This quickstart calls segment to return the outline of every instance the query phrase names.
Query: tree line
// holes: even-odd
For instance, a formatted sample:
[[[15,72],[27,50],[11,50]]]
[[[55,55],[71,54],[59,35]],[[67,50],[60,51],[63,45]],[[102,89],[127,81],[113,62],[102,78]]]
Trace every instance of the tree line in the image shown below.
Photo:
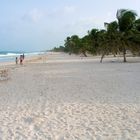
[[[65,42],[64,46],[61,46],[57,48],[54,48],[53,51],[59,51],[66,52],[70,54],[74,53],[75,54],[81,54],[81,53],[86,57],[88,52],[89,53],[95,55],[101,55],[101,59],[100,61],[101,63],[105,55],[113,54],[115,57],[118,53],[123,55],[123,61],[126,62],[126,54],[128,51],[135,55],[140,55],[140,19],[135,11],[126,9],[121,9],[117,11],[116,16],[117,20],[113,21],[109,23],[104,23],[105,29],[100,29],[100,30],[95,28],[89,31],[88,31],[87,35],[81,38],[77,35],[73,35],[70,37],[65,38]]]

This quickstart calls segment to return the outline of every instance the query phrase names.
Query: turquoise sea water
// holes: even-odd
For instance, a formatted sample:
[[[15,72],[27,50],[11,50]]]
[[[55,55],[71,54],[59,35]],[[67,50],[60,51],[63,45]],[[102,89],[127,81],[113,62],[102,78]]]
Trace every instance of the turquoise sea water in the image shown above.
[[[0,51],[0,62],[11,62],[15,61],[15,58],[18,57],[24,53],[25,57],[26,57],[37,55],[45,53],[43,52],[12,52],[8,51],[10,52],[6,51]]]

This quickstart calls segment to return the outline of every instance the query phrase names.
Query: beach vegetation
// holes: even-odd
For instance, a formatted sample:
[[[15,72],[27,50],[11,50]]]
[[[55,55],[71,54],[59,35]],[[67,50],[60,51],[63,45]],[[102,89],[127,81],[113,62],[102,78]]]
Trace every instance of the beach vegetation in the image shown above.
[[[94,28],[88,31],[86,35],[80,38],[78,35],[73,35],[65,39],[64,47],[61,46],[57,48],[54,48],[54,51],[61,51],[66,52],[70,54],[80,54],[82,53],[86,58],[87,54],[90,54],[94,55],[98,55],[102,56],[100,62],[102,62],[105,55],[113,55],[115,58],[118,54],[123,56],[123,62],[127,62],[126,56],[127,52],[131,53],[134,56],[139,55],[140,57],[140,18],[136,18],[138,17],[136,12],[132,10],[126,9],[119,9],[116,14],[116,20],[109,23],[105,22],[104,25],[104,29],[98,29]]]

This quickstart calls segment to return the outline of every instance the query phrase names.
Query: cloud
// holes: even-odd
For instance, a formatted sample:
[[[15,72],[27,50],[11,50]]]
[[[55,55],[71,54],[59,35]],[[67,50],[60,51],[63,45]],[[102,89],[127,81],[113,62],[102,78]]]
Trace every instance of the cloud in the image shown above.
[[[67,15],[71,15],[75,13],[76,11],[76,7],[74,6],[65,6],[63,7],[55,8],[50,11],[49,14],[50,16],[54,18],[59,17],[59,18],[69,16]]]
[[[91,27],[94,28],[98,28],[102,26],[103,24],[103,20],[100,19],[95,17],[82,17],[84,18],[80,18],[75,21],[76,22],[71,22],[70,26],[73,27],[84,29],[91,28]]]
[[[75,12],[76,11],[76,7],[74,6],[66,6],[63,8],[63,12],[66,13],[71,14]]]
[[[28,21],[35,22],[35,23],[41,20],[42,19],[44,14],[42,13],[44,12],[42,12],[35,8],[36,9],[33,9],[30,11],[24,14],[24,16],[22,18],[23,20]]]
[[[81,37],[87,34],[87,31],[92,29],[95,28],[99,28],[100,30],[100,27],[103,27],[103,22],[99,19],[98,19],[95,17],[81,17],[83,18],[78,18],[74,21],[68,23],[64,25],[63,31],[66,32],[67,30],[66,36],[68,35],[70,36],[74,34],[76,34],[80,36]]]

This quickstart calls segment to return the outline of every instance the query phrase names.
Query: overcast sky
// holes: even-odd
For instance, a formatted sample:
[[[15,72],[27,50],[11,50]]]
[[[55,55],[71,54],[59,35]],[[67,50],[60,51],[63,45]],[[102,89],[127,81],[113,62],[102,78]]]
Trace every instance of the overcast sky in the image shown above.
[[[0,0],[0,50],[23,51],[31,51],[46,50],[52,48],[56,46],[63,45],[66,37],[75,34],[79,35],[81,37],[87,33],[87,31],[93,28],[103,28],[104,22],[112,21],[116,19],[116,13],[117,9],[125,8],[126,9],[130,9],[135,10],[140,16],[140,0]]]

